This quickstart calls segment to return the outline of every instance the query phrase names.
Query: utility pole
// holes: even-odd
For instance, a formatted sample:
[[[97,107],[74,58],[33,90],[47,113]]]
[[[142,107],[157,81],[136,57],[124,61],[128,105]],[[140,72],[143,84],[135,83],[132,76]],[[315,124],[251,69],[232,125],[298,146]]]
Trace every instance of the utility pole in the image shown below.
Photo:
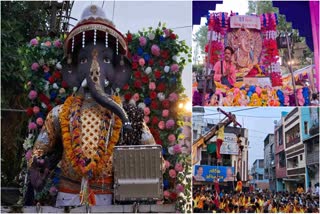
[[[289,68],[291,75],[292,82],[293,88],[293,90],[295,101],[296,106],[298,106],[298,101],[296,95],[296,88],[294,75],[292,67],[292,63],[289,63]],[[287,47],[288,49],[289,61],[292,62],[291,55],[291,47],[290,49],[291,43],[289,41],[288,34],[287,30],[285,34],[286,35]]]

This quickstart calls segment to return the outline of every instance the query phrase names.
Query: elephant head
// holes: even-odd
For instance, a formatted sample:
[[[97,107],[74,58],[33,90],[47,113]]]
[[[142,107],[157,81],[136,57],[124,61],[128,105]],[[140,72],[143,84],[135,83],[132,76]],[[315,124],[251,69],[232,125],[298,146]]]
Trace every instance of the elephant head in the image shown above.
[[[96,102],[115,113],[121,119],[125,129],[132,129],[131,124],[125,111],[121,106],[112,99],[112,94],[114,91],[118,92],[129,80],[131,76],[131,64],[126,56],[127,48],[125,40],[122,34],[116,30],[112,23],[100,16],[104,15],[102,9],[92,5],[83,12],[82,21],[79,22],[69,34],[65,42],[65,52],[66,66],[63,66],[63,79],[68,83],[69,87],[75,88],[87,87],[87,89]]]

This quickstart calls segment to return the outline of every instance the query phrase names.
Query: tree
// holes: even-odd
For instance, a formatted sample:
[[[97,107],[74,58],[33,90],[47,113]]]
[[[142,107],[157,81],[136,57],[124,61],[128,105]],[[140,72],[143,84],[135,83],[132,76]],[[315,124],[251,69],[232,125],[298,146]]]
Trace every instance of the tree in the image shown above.
[[[28,105],[27,95],[25,89],[25,85],[27,81],[27,69],[23,69],[22,65],[26,59],[21,53],[20,48],[29,42],[33,37],[48,35],[50,28],[55,27],[49,24],[62,8],[56,8],[55,12],[51,9],[57,4],[50,1],[5,1],[1,3],[1,11],[2,15],[1,24],[1,53],[2,57],[1,64],[1,103],[2,107],[1,116],[2,118],[1,123],[2,127],[1,144],[2,168],[1,181],[1,185],[16,185],[15,177],[19,172],[22,153],[22,144],[27,132],[27,116],[23,111]],[[21,112],[13,111],[8,111],[11,109],[21,109]]]
[[[24,109],[27,100],[24,91],[24,84],[26,80],[26,75],[21,66],[21,62],[22,58],[19,54],[19,47],[30,41],[38,32],[46,30],[46,19],[48,14],[44,9],[44,3],[40,2],[18,2],[6,1],[1,3],[1,11],[2,15],[1,24],[1,53],[2,57],[1,64],[1,103],[3,109]],[[26,115],[22,112],[2,111],[1,112],[2,133],[1,137],[2,175],[1,185],[12,185],[15,177],[19,171],[21,159],[22,145],[26,132]]]
[[[204,50],[205,46],[206,45],[208,41],[207,40],[207,36],[208,30],[207,26],[201,26],[197,32],[195,33],[193,41],[198,43],[201,51],[201,54],[204,54]]]

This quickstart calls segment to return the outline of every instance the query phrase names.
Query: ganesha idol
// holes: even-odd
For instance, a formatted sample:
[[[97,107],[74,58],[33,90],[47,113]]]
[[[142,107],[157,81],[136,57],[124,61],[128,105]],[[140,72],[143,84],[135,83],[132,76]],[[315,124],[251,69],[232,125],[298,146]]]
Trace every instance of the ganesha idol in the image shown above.
[[[124,36],[117,30],[112,22],[106,19],[104,13],[101,8],[91,5],[84,10],[81,19],[68,35],[64,43],[65,61],[62,70],[63,78],[75,92],[67,98],[64,104],[55,107],[48,115],[33,148],[33,156],[28,163],[31,183],[35,191],[41,191],[45,185],[47,178],[58,163],[61,169],[59,180],[56,206],[76,206],[81,204],[98,205],[112,204],[113,171],[112,166],[113,147],[118,144],[155,144],[154,139],[143,120],[143,111],[131,104],[122,103],[119,93],[121,88],[131,79],[131,64],[127,57],[127,46]]]

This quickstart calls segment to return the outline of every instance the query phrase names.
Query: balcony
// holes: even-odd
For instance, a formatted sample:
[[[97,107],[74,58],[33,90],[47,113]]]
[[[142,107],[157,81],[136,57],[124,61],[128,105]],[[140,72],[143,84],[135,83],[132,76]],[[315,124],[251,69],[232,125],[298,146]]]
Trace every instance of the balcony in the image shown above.
[[[319,124],[315,124],[317,125],[313,125],[309,130],[310,135],[314,135],[319,133]]]
[[[300,141],[300,136],[295,138],[294,138],[287,142],[286,144],[286,148],[293,146],[295,144],[299,143]]]
[[[319,163],[319,152],[314,152],[310,153],[307,153],[306,160],[306,164],[309,165],[317,163]]]

